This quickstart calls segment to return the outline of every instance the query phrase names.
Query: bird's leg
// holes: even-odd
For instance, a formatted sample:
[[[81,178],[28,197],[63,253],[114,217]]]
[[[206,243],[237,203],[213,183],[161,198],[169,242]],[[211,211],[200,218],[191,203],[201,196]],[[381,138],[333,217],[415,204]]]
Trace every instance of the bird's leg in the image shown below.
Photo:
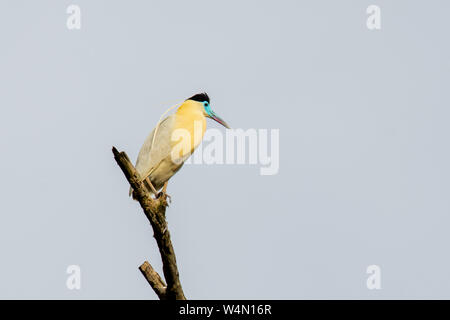
[[[167,189],[168,181],[166,181],[163,186],[162,190],[159,194],[158,192],[157,198],[160,198],[158,197],[163,196],[165,198],[169,199],[169,203],[171,200],[171,196],[166,193]]]
[[[168,184],[168,181],[166,181],[163,187],[163,193],[168,200],[169,200],[170,203],[171,201],[171,196],[166,193],[167,188]]]
[[[158,193],[152,184],[149,178],[147,177],[145,180],[145,181],[149,186],[152,192],[156,195],[158,194]]]

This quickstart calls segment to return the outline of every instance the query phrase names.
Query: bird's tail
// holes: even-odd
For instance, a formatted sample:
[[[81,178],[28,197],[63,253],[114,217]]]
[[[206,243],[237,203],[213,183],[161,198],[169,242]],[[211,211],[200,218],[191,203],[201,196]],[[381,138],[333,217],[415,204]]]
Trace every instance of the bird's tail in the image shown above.
[[[137,200],[137,197],[136,199],[134,191],[132,187],[130,187],[129,192],[129,196],[132,197],[133,200]]]

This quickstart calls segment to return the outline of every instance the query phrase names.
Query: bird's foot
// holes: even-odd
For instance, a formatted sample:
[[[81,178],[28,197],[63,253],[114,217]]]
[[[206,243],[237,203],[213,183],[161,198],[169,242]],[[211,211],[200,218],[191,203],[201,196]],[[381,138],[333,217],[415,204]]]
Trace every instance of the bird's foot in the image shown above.
[[[171,196],[166,193],[163,191],[159,192],[156,196],[156,199],[158,199],[162,197],[167,203],[171,203]]]
[[[171,202],[171,196],[166,193],[167,189],[168,181],[166,181],[163,186],[162,191],[157,194],[156,197],[157,199],[161,197],[166,201],[167,205]]]

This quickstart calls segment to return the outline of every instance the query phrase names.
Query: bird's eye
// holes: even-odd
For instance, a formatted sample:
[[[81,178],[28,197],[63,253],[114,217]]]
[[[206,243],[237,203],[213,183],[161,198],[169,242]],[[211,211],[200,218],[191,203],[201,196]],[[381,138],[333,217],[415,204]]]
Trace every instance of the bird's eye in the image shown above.
[[[208,102],[204,102],[204,106],[207,107],[208,107],[209,103],[208,105]]]

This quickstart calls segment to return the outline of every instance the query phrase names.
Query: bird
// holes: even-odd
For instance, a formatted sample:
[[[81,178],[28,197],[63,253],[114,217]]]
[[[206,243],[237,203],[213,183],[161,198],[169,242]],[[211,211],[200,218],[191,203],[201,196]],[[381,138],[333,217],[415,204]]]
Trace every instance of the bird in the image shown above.
[[[186,100],[180,105],[175,113],[165,118],[157,124],[145,140],[139,152],[135,166],[136,170],[149,193],[158,197],[160,188],[165,195],[168,181],[176,172],[180,170],[184,163],[194,151],[202,141],[206,128],[206,118],[209,118],[217,122],[226,128],[230,129],[229,125],[211,109],[210,99],[207,93],[203,92],[194,95]],[[135,199],[132,188],[130,188],[129,195]]]

